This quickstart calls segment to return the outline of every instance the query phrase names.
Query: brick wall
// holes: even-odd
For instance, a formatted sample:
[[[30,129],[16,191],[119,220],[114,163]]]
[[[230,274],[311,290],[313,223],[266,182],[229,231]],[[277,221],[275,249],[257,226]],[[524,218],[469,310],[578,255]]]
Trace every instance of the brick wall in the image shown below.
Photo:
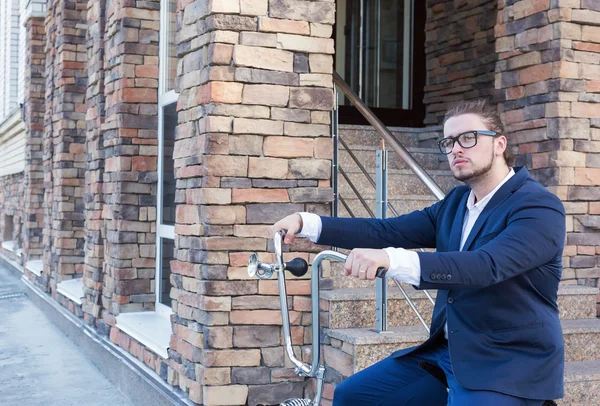
[[[45,90],[44,83],[45,55],[44,51],[45,39],[45,33],[44,22],[42,18],[31,18],[27,21],[25,45],[25,67],[24,71],[25,83],[23,113],[26,129],[26,159],[24,175],[24,207],[23,244],[24,262],[41,258],[43,251],[42,235],[43,229],[44,174],[43,167],[42,134],[44,130],[44,100]]]
[[[501,2],[496,30],[499,61],[497,65],[496,86],[511,144],[519,155],[518,163],[526,165],[534,176],[563,200],[567,211],[567,238],[564,256],[563,283],[597,286],[600,275],[599,251],[600,239],[600,207],[597,202],[600,198],[600,103],[600,4],[591,0],[561,0],[543,1],[524,0],[513,2]]]
[[[14,251],[22,247],[22,243],[23,239],[22,232],[23,215],[24,215],[22,202],[24,194],[23,181],[23,173],[0,177],[0,237],[1,241],[8,241],[12,240],[15,244],[13,252],[0,248],[3,254],[12,259],[20,263],[22,261],[16,256]],[[7,216],[11,216],[12,224],[6,224]],[[4,237],[6,233],[7,238]]]
[[[84,242],[83,190],[85,171],[85,136],[83,131],[85,127],[85,95],[87,80],[87,73],[85,63],[85,38],[86,28],[85,19],[86,3],[82,1],[69,2],[62,0],[55,0],[49,8],[46,20],[46,81],[45,85],[46,99],[44,142],[44,185],[45,189],[44,208],[44,272],[50,276],[50,287],[53,293],[58,282],[82,275],[84,256],[83,250]]]
[[[332,70],[334,2],[243,0],[226,0],[217,2],[198,1],[184,4],[177,18],[183,23],[178,33],[179,67],[179,123],[174,151],[177,182],[176,259],[172,264],[174,309],[176,316],[170,357],[179,362],[180,386],[189,388],[192,401],[208,404],[276,404],[289,397],[301,396],[306,388],[302,379],[294,379],[293,370],[284,358],[276,282],[248,278],[246,266],[250,251],[258,251],[263,259],[273,260],[270,226],[286,214],[306,210],[328,214],[332,193],[330,186],[331,161],[330,110],[333,106]],[[293,341],[299,356],[306,360],[310,339],[309,280],[292,280],[289,284]],[[298,255],[307,259],[316,248],[304,241],[291,248]]]
[[[86,167],[84,200],[85,204],[85,257],[83,278],[85,299],[82,306],[86,323],[93,326],[98,325],[100,331],[106,331],[106,325],[102,319],[102,311],[109,311],[102,307],[102,291],[104,275],[103,271],[104,255],[104,222],[102,214],[104,200],[103,191],[104,163],[104,136],[101,130],[104,123],[105,113],[104,37],[105,33],[106,11],[106,2],[102,0],[89,0],[87,4],[87,34],[86,39],[88,80],[86,98],[87,105],[86,120]]]
[[[257,251],[262,260],[274,262],[270,226],[283,216],[300,210],[329,215],[332,196],[330,185],[331,163],[330,110],[333,106],[332,70],[334,3],[330,1],[276,0],[234,0],[178,2],[178,124],[174,152],[177,193],[175,260],[171,263],[173,308],[170,356],[166,361],[118,329],[114,318],[122,312],[154,310],[157,183],[157,115],[159,2],[89,0],[78,2],[53,1],[43,27],[40,19],[28,22],[30,75],[25,107],[29,132],[27,175],[0,178],[0,213],[24,200],[30,258],[44,253],[44,277],[57,281],[82,273],[86,292],[82,309],[85,321],[157,372],[166,381],[189,393],[190,399],[199,404],[275,404],[287,398],[307,395],[312,389],[296,376],[284,353],[276,280],[262,281],[247,277],[246,266],[250,251]],[[484,1],[428,1],[427,47],[429,80],[426,95],[429,123],[437,123],[450,101],[493,94],[492,73],[496,68],[495,85],[513,149],[534,175],[564,200],[570,217],[563,282],[597,285],[598,269],[600,134],[598,108],[600,54],[596,3],[588,0],[504,1]],[[311,321],[308,278],[290,278],[288,289],[294,348],[300,358],[310,360]],[[300,239],[285,255],[286,261],[298,255],[310,261],[321,248]]]
[[[105,229],[104,252],[104,284],[102,294],[102,307],[110,311],[103,314],[104,323],[114,326],[114,316],[124,312],[153,310],[155,298],[153,288],[155,273],[155,216],[149,216],[148,212],[155,213],[157,173],[157,116],[159,1],[129,1],[125,2],[107,2],[106,17],[104,32],[104,79],[105,117],[102,126],[104,170],[102,179],[103,207],[102,217]]]
[[[481,97],[492,97],[494,87],[494,72],[496,60],[494,28],[496,20],[497,0],[427,0],[426,40],[425,45],[427,73],[424,100],[426,107],[425,124],[435,125],[442,122],[444,113],[452,102]]]

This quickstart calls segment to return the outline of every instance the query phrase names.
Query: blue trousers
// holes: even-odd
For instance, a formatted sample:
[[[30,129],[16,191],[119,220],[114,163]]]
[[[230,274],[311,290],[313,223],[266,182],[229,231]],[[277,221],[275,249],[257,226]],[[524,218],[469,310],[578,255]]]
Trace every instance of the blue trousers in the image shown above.
[[[400,358],[393,358],[389,357],[344,380],[336,389],[334,395],[333,406],[364,406],[368,405],[387,406],[530,406],[541,406],[543,401],[520,398],[492,391],[475,391],[465,388],[458,383],[454,376],[449,356],[447,342],[443,338],[439,345],[432,349],[409,354]],[[438,380],[419,366],[420,361],[425,361],[440,367],[445,373],[450,391]]]

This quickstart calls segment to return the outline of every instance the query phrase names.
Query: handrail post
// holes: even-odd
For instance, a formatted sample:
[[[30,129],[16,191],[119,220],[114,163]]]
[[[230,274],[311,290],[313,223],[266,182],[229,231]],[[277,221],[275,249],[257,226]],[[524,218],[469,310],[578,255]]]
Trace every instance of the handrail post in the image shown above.
[[[382,219],[387,218],[387,152],[385,148],[385,144],[382,140],[380,148],[382,149],[376,151],[376,217]],[[376,278],[376,332],[382,333],[387,331],[387,278]]]
[[[338,97],[338,92],[334,85],[334,107],[331,113],[331,132],[333,147],[332,181],[332,186],[334,197],[332,208],[332,217],[338,217],[339,213],[339,207],[338,203],[339,199],[339,182],[338,178],[339,158],[339,147],[338,143],[339,137],[339,120]]]

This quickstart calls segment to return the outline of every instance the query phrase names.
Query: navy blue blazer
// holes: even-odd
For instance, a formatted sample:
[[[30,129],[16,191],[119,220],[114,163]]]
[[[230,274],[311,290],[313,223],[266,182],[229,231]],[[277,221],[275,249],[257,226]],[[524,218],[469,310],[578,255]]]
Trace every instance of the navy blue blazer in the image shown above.
[[[447,319],[449,351],[455,377],[462,386],[474,390],[489,390],[531,399],[557,399],[564,395],[564,345],[557,303],[557,293],[562,271],[562,256],[566,231],[564,206],[559,199],[530,177],[526,167],[515,168],[515,174],[496,192],[475,223],[461,252],[459,249],[469,187],[464,185],[455,188],[441,201],[423,210],[390,219],[349,219],[322,217],[322,232],[317,243],[351,249],[397,247],[408,248],[436,248],[436,252],[419,252],[421,271],[420,289],[438,289],[429,338],[423,345],[395,352],[392,356],[399,357],[431,345],[442,332]]]

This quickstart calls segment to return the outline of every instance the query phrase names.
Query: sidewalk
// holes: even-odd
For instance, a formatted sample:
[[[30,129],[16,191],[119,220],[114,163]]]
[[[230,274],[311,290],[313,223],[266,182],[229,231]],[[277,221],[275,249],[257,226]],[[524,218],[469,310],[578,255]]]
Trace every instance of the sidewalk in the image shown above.
[[[91,405],[132,406],[131,402],[123,395],[106,378],[79,350],[77,346],[54,325],[45,316],[30,300],[25,294],[25,288],[20,279],[0,263],[0,404],[5,405],[32,406],[36,405],[51,406]]]

